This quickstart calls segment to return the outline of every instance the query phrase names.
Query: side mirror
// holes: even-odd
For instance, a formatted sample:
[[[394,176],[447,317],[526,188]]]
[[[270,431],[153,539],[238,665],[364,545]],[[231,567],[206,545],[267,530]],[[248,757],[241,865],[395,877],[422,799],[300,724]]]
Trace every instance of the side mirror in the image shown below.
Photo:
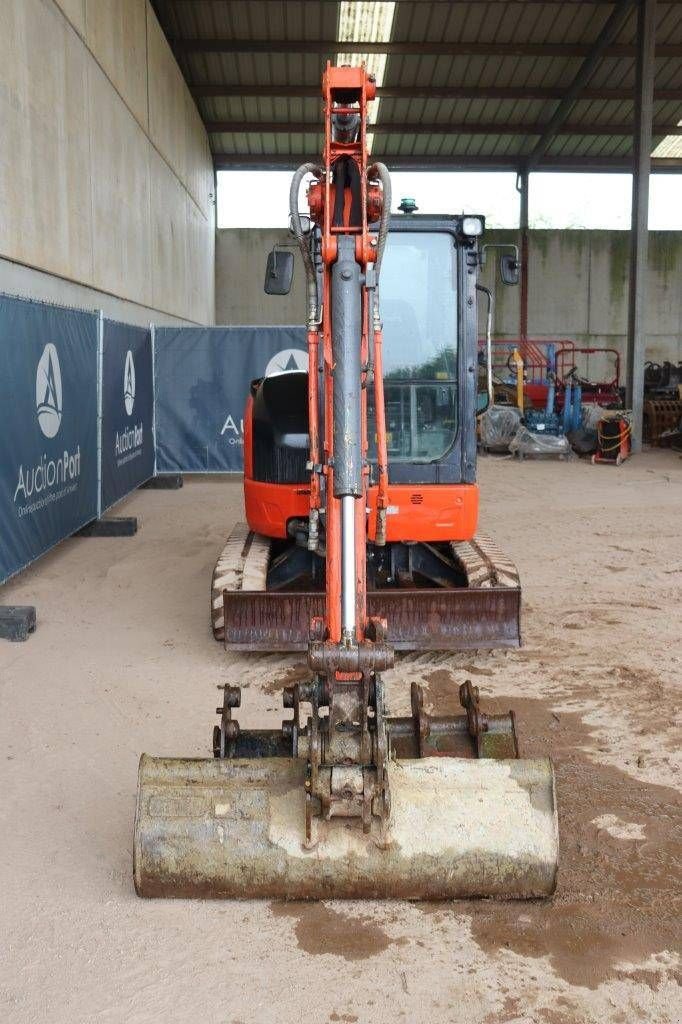
[[[500,277],[503,284],[508,285],[518,285],[519,281],[519,271],[520,265],[518,259],[513,254],[504,254],[500,257],[499,266]]]
[[[274,248],[268,255],[264,285],[265,293],[271,295],[287,295],[290,291],[293,277],[294,263],[294,253]]]

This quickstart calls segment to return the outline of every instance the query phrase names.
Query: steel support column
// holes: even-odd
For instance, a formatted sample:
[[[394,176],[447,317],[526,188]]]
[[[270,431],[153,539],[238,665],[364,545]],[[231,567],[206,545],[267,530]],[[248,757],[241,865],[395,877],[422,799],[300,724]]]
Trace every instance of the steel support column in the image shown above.
[[[520,215],[519,219],[520,235],[520,258],[521,264],[520,275],[519,336],[521,341],[526,343],[528,334],[528,289],[529,219],[529,172],[526,165],[519,170],[517,178],[517,187],[520,197]]]
[[[633,169],[629,291],[626,366],[627,405],[632,411],[632,451],[641,450],[643,413],[644,368],[646,343],[646,312],[647,288],[649,182],[651,162],[656,13],[656,0],[639,0],[637,35],[634,152],[634,165]]]

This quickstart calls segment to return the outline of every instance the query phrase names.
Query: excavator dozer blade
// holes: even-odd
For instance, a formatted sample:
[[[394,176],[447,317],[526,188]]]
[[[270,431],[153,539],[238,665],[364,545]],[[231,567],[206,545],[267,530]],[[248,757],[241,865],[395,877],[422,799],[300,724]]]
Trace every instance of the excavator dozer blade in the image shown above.
[[[399,590],[369,591],[367,597],[368,615],[388,621],[387,639],[396,651],[418,651],[516,648],[520,647],[520,588],[436,590],[406,588]],[[312,617],[324,615],[325,595],[320,593],[224,591],[225,648],[236,651],[306,651],[309,643],[309,624]]]
[[[554,891],[558,862],[558,833],[553,771],[550,760],[479,760],[439,757],[390,762],[391,818],[383,839],[363,833],[357,824],[338,819],[319,824],[319,842],[311,851],[303,847],[305,761],[285,758],[226,760],[156,758],[141,756],[134,843],[134,876],[137,895],[150,897],[271,898],[296,899],[369,898],[442,899],[478,897],[519,898],[547,897]]]
[[[479,649],[516,648],[520,646],[521,590],[517,568],[489,537],[479,534],[470,541],[451,542],[449,559],[467,585],[455,587],[402,586],[367,591],[367,613],[370,618],[387,619],[387,641],[398,651],[437,651]],[[325,614],[325,592],[293,588],[268,590],[268,572],[272,543],[268,538],[250,531],[245,523],[236,524],[215,566],[211,591],[211,616],[214,635],[228,650],[252,652],[303,652],[308,648],[311,619]]]

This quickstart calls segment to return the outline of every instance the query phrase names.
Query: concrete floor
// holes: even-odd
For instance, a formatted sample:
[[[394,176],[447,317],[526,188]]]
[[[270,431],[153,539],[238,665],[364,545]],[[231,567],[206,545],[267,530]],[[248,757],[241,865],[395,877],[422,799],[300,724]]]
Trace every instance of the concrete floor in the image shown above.
[[[398,1021],[438,1024],[629,1024],[636,1021],[677,1022],[682,1018],[679,969],[680,907],[679,695],[682,676],[682,460],[672,453],[651,452],[617,469],[586,464],[481,460],[483,526],[517,560],[524,587],[524,648],[518,652],[403,658],[387,679],[389,712],[406,712],[411,679],[424,681],[433,707],[454,711],[456,683],[471,676],[494,706],[517,708],[523,754],[551,752],[556,759],[562,840],[562,862],[557,896],[548,903],[475,902],[445,905],[150,902],[135,898],[131,876],[131,840],[139,752],[208,756],[217,684],[232,679],[246,688],[239,718],[244,726],[281,721],[279,690],[300,657],[227,658],[208,633],[208,595],[211,566],[242,505],[239,481],[189,479],[181,492],[138,492],[119,511],[139,516],[141,530],[133,539],[72,539],[3,589],[2,602],[37,604],[39,629],[26,645],[0,645],[0,747],[4,770],[0,801],[0,1020],[13,1024],[195,1024],[245,1024]]]

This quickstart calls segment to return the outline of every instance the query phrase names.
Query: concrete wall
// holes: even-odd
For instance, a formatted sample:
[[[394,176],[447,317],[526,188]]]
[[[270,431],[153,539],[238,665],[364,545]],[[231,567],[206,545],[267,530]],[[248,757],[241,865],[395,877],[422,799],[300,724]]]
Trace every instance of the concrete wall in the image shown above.
[[[629,264],[629,233],[621,231],[535,230],[529,233],[529,292],[528,337],[540,339],[572,339],[583,346],[614,347],[624,355],[627,323]],[[650,232],[647,316],[647,358],[659,362],[668,359],[676,362],[682,359],[682,232]],[[516,339],[519,333],[519,289],[502,286],[496,272],[497,255],[493,249],[481,280],[494,290],[496,302],[495,337]],[[518,233],[511,231],[491,231],[486,233],[486,241],[518,241]]]
[[[571,339],[585,346],[615,347],[624,353],[626,327],[629,262],[629,236],[627,232],[535,230],[530,232],[529,286],[529,337],[545,339]],[[262,291],[266,254],[275,242],[290,240],[287,231],[227,229],[216,232],[216,322],[221,323],[302,323],[305,309],[303,267],[297,254],[292,293],[286,297],[266,297]],[[657,361],[682,359],[682,232],[651,232],[650,250],[647,357]],[[496,270],[498,255],[493,249],[481,280],[494,289],[496,302],[495,337],[517,339],[519,331],[519,288],[501,286]],[[518,241],[517,232],[493,230],[486,233],[485,242]]]
[[[108,314],[135,320],[214,322],[214,177],[208,140],[198,113],[148,0],[0,0],[0,273],[0,289],[66,303],[104,307]]]
[[[306,315],[305,276],[300,254],[295,250],[294,278],[289,296],[267,296],[263,290],[267,255],[275,243],[290,243],[294,240],[286,229],[221,229],[216,232],[215,264],[216,324],[303,324]]]

